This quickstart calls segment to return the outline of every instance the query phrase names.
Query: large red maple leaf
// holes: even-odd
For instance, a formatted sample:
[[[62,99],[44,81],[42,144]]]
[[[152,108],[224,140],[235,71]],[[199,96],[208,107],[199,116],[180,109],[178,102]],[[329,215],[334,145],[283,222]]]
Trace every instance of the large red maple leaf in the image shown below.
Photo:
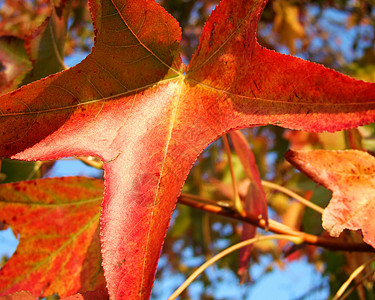
[[[375,85],[357,81],[316,64],[262,48],[256,41],[256,27],[266,0],[223,0],[212,13],[204,28],[198,48],[186,70],[180,59],[178,49],[181,32],[176,20],[153,0],[89,0],[96,35],[95,44],[91,54],[77,66],[21,88],[2,97],[0,103],[0,154],[11,158],[30,160],[53,159],[74,155],[96,155],[104,161],[106,184],[101,219],[101,234],[103,265],[109,293],[112,299],[145,299],[149,297],[160,252],[171,215],[182,186],[193,163],[206,146],[222,134],[232,129],[269,124],[311,131],[336,130],[353,127],[375,121]]]

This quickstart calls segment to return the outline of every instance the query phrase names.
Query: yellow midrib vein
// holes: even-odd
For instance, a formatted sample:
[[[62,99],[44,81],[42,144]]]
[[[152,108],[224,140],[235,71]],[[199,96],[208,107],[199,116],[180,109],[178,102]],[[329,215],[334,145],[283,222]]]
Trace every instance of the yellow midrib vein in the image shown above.
[[[28,111],[9,113],[0,113],[0,118],[5,117],[17,116],[30,115],[46,113],[71,109],[77,108],[83,106],[102,102],[103,101],[108,101],[119,97],[126,96],[130,94],[142,91],[167,82],[174,81],[180,77],[174,77],[158,81],[159,82],[149,84],[142,87],[126,91],[127,92],[120,93],[106,97],[91,100],[71,105],[64,106],[42,110],[34,111]]]
[[[143,289],[144,280],[144,276],[146,264],[146,258],[149,242],[150,242],[151,226],[152,220],[153,222],[154,211],[159,193],[160,189],[161,179],[162,178],[169,147],[172,136],[179,107],[180,103],[182,90],[183,82],[176,82],[179,86],[178,97],[177,95],[178,100],[176,104],[176,107],[173,113],[173,118],[172,118],[170,126],[167,140],[166,145],[164,151],[164,157],[163,157],[161,169],[160,174],[157,185],[157,189],[154,198],[154,200],[150,217],[150,223],[147,235],[146,244],[145,255],[143,261],[142,279],[141,280],[140,293]],[[139,296],[141,300],[142,298],[141,292]]]

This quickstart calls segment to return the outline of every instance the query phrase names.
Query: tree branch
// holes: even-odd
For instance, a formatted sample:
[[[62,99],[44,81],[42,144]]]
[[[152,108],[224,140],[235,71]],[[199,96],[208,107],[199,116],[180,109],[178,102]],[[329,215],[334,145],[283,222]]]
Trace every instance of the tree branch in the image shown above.
[[[375,252],[375,249],[364,243],[350,243],[342,241],[337,238],[326,238],[295,230],[283,224],[269,218],[269,231],[276,233],[296,236],[302,238],[303,242],[307,244],[318,246],[332,250],[339,251],[368,252]],[[191,199],[184,194],[178,198],[179,203],[207,212],[238,220],[239,221],[245,222],[263,229],[266,229],[266,221],[256,215],[244,211],[242,215],[230,209],[221,207],[217,205],[199,202]]]

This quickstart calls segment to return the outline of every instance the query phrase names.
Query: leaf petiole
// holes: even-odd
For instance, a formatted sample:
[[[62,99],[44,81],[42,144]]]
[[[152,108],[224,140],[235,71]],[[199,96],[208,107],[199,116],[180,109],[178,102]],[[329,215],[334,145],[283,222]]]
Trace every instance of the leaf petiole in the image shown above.
[[[299,195],[291,190],[277,184],[268,181],[262,180],[261,182],[263,187],[265,187],[273,189],[281,192],[300,202],[301,203],[306,206],[321,214],[323,213],[324,209],[308,200]]]
[[[339,289],[333,298],[333,300],[338,300],[343,294],[353,280],[370,264],[375,261],[375,257],[373,257],[366,262],[358,267],[353,271],[349,277]]]

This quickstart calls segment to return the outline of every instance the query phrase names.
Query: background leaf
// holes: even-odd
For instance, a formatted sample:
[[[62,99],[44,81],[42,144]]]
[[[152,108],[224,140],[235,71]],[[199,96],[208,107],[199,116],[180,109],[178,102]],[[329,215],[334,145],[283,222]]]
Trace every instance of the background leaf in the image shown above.
[[[374,194],[375,184],[375,158],[367,153],[355,150],[339,151],[318,150],[310,151],[294,151],[290,150],[286,155],[287,160],[289,161],[312,179],[334,192],[329,205],[325,210],[323,214],[323,227],[333,236],[337,237],[345,229],[358,230],[362,231],[364,241],[375,248],[375,224],[373,218],[373,214],[375,202]]]
[[[70,11],[71,1],[64,0],[57,6],[51,4],[51,13],[37,29],[27,36],[25,38],[25,48],[28,54],[29,58],[33,63],[33,68],[23,82],[23,85],[47,76],[51,74],[56,73],[65,69],[64,60],[64,48],[66,39],[68,18]]]
[[[234,148],[240,159],[246,174],[250,181],[245,201],[245,211],[259,215],[268,223],[268,207],[266,197],[261,183],[261,179],[255,160],[254,156],[243,134],[239,131],[234,131],[229,133]],[[245,282],[250,261],[251,252],[253,245],[248,246],[240,249],[239,262],[239,268],[238,272],[242,283]],[[253,238],[256,234],[256,227],[248,224],[243,224],[243,231],[241,240],[245,240]]]
[[[101,264],[99,233],[99,226],[100,204],[102,199],[103,185],[102,180],[75,177],[46,179],[0,185],[0,217],[1,221],[11,226],[13,231],[21,240],[15,253],[0,271],[1,280],[0,285],[0,294],[4,295],[21,290],[27,290],[35,296],[47,296],[58,292],[60,296],[70,295],[79,291],[83,292],[100,288],[104,288],[105,284]]]
[[[5,296],[1,296],[0,299],[3,300],[33,300],[37,299],[28,292],[26,291],[21,291],[19,292],[13,293]]]
[[[9,36],[2,36],[0,39],[0,94],[4,94],[17,88],[20,84],[25,76],[31,69],[31,63],[24,48],[24,41],[20,38]]]

